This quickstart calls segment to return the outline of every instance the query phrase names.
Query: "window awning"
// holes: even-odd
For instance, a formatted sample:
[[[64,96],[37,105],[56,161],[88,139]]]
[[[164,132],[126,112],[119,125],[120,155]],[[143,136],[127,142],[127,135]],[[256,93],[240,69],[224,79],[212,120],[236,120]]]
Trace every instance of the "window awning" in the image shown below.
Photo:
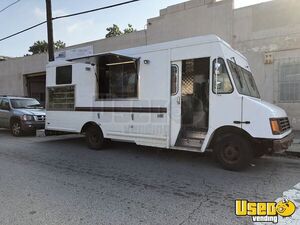
[[[113,65],[131,63],[135,63],[140,59],[138,58],[134,58],[129,56],[121,55],[113,53],[106,53],[102,54],[98,54],[89,56],[84,56],[86,57],[71,59],[67,61],[72,61],[85,63],[96,64],[100,62],[102,63],[100,64]]]

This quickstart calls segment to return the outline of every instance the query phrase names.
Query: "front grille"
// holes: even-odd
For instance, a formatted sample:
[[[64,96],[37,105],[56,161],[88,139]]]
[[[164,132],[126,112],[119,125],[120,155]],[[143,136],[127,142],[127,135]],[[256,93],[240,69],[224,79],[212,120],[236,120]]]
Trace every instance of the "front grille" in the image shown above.
[[[280,118],[279,121],[280,126],[281,130],[282,134],[283,133],[291,128],[289,121],[290,120],[286,117],[287,118]]]
[[[41,122],[45,121],[46,117],[47,116],[41,115],[37,115],[39,116],[34,116],[36,122],[37,121],[41,121]]]

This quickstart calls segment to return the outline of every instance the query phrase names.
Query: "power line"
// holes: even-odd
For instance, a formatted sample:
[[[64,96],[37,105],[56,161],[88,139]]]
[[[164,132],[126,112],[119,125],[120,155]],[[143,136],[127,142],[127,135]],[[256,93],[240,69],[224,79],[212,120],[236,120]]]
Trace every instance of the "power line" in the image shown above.
[[[18,0],[14,2],[4,8],[0,10],[0,13],[6,10],[16,4],[22,0]]]
[[[52,20],[56,20],[65,18],[72,17],[84,14],[91,13],[97,11],[103,10],[120,6],[136,2],[140,1],[142,0],[132,0],[128,1],[120,3],[107,6],[99,8],[97,8],[90,10],[80,12],[76,13],[70,14],[65,15],[52,18]],[[33,29],[46,23],[48,22],[46,21],[42,21],[44,22],[41,22],[25,29],[10,35],[0,39],[0,42],[28,31]],[[18,0],[15,4],[19,1],[21,0]]]
[[[0,42],[10,38],[18,35],[25,32],[33,29],[46,23],[46,21],[44,21],[40,23],[32,26],[28,28],[25,29],[13,34],[6,37],[0,39]]]
[[[131,0],[129,1],[128,1],[116,4],[103,7],[97,8],[90,10],[80,12],[66,15],[55,17],[54,16],[53,20],[65,18],[76,16],[84,14],[91,13],[97,11],[103,10],[116,7],[132,3],[140,1],[141,0]]]

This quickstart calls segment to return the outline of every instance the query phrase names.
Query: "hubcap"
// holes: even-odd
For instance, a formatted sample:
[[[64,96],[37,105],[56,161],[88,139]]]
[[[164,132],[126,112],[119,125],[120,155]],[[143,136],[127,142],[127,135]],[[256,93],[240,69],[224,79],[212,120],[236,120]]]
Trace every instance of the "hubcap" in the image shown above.
[[[12,127],[13,134],[15,135],[19,135],[21,130],[20,124],[18,123],[14,123]]]
[[[89,136],[90,142],[93,143],[98,143],[99,141],[99,137],[98,132],[94,131],[92,131]]]
[[[223,158],[226,162],[231,164],[237,162],[239,160],[240,156],[240,151],[238,146],[228,145],[226,146],[225,147],[223,151]]]

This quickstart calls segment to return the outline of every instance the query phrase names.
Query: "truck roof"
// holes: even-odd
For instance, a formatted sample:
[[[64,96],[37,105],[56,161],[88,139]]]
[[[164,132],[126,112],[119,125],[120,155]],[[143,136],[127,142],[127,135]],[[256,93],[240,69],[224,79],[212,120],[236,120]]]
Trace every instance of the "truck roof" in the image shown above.
[[[74,61],[76,60],[90,58],[95,57],[106,54],[116,54],[126,56],[130,56],[146,52],[155,51],[174,48],[189,46],[200,44],[205,44],[218,42],[223,44],[230,49],[235,52],[243,58],[246,59],[241,53],[235,50],[226,42],[222,39],[216,35],[205,35],[203,36],[199,36],[170,41],[158,43],[147,45],[140,46],[132,48],[124,49],[113,51],[99,53],[92,55],[82,57],[67,59],[67,61]],[[59,61],[50,62],[49,65],[52,65],[61,64],[61,60],[57,60]]]

